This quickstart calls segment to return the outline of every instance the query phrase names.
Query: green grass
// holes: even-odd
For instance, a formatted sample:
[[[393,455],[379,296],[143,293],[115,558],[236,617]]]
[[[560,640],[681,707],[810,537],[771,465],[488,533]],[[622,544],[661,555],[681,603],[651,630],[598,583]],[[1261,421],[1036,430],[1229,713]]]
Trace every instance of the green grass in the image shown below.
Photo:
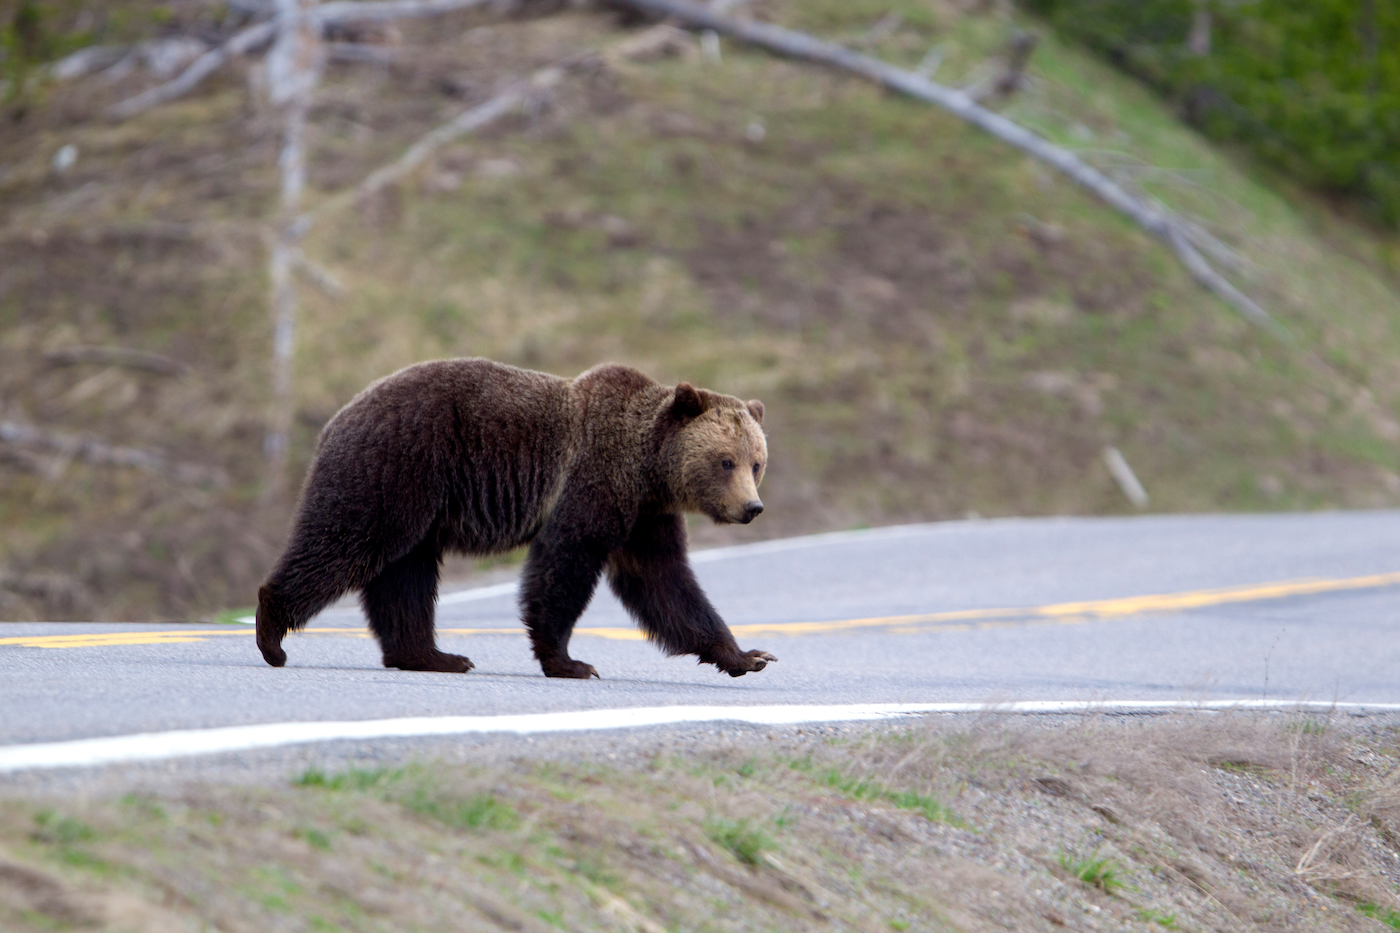
[[[293,778],[292,784],[299,788],[358,793],[374,792],[382,799],[399,805],[410,811],[457,829],[484,830],[510,830],[520,823],[520,815],[514,808],[491,794],[477,793],[462,797],[445,792],[435,785],[431,775],[421,768],[349,769],[331,776],[314,767]],[[312,829],[306,837],[313,846],[326,847],[329,839]]]
[[[762,828],[754,826],[747,820],[730,820],[719,818],[712,818],[705,821],[702,825],[706,834],[711,840],[729,851],[742,863],[752,866],[762,865],[762,853],[777,849],[777,844]]]
[[[1390,927],[1395,930],[1400,930],[1400,912],[1391,907],[1383,907],[1373,902],[1366,901],[1356,904],[1356,909],[1364,915]]]
[[[96,837],[94,830],[84,822],[71,817],[59,814],[50,809],[39,810],[33,818],[36,828],[31,836],[38,841],[65,846],[69,846],[79,842],[90,841]]]
[[[1111,894],[1116,890],[1124,886],[1118,865],[1111,859],[1099,857],[1096,853],[1084,858],[1076,858],[1063,851],[1059,857],[1059,865],[1074,877],[1085,884]]]
[[[934,798],[913,792],[891,790],[876,782],[856,778],[839,770],[831,769],[826,772],[822,779],[826,785],[856,800],[878,800],[888,802],[899,808],[918,812],[931,822],[942,822],[957,826],[963,825],[961,819],[950,809]]]
[[[1176,912],[1168,913],[1148,908],[1144,908],[1133,912],[1137,919],[1145,923],[1155,924],[1169,930],[1176,930],[1180,928],[1177,922],[1177,916]]]
[[[410,810],[455,828],[479,830],[507,830],[516,827],[520,821],[519,813],[512,807],[490,794],[474,794],[463,799],[444,796],[420,789],[397,801]]]
[[[317,768],[312,768],[293,778],[292,782],[294,786],[309,788],[322,788],[334,791],[364,791],[394,783],[402,779],[407,772],[401,768],[367,769],[349,769],[334,775],[328,775]]]

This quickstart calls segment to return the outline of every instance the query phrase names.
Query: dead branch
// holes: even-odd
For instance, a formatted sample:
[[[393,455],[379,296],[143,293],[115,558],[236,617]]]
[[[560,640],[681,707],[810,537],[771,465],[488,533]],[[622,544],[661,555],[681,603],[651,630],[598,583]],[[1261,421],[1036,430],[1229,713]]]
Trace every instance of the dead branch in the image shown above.
[[[253,24],[237,33],[222,45],[201,55],[178,77],[164,84],[158,85],[112,106],[107,112],[108,117],[115,120],[123,120],[182,96],[233,58],[245,54],[271,39],[278,29],[274,20]]]
[[[222,486],[228,483],[227,473],[219,468],[193,464],[172,463],[165,453],[157,450],[109,445],[89,437],[64,433],[13,422],[0,422],[0,442],[50,450],[66,458],[81,459],[91,464],[130,467],[192,483]]]
[[[339,279],[329,270],[309,259],[301,249],[296,249],[293,258],[293,264],[296,271],[300,273],[330,297],[335,298],[342,297],[345,293],[345,288]]]
[[[130,47],[126,45],[94,45],[79,50],[53,63],[48,71],[56,81],[71,81],[110,67],[123,59],[128,53]]]
[[[1037,34],[1024,32],[1013,36],[996,65],[997,72],[995,76],[963,88],[963,92],[976,102],[991,96],[1006,98],[1023,87],[1027,80],[1025,71],[1039,40]]]
[[[377,2],[370,0],[340,0],[340,2],[324,3],[314,14],[319,23],[340,25],[355,22],[380,21],[448,13],[496,2],[498,0],[384,0]]]
[[[189,373],[189,367],[185,364],[162,354],[131,348],[115,346],[87,346],[80,345],[61,348],[46,353],[44,357],[49,364],[61,366],[87,364],[124,367],[167,376],[181,376]]]
[[[331,61],[342,63],[391,64],[403,58],[402,50],[391,47],[354,42],[327,42],[327,50]]]
[[[1055,145],[1004,116],[979,105],[965,93],[839,45],[775,25],[728,18],[690,0],[612,0],[618,4],[660,17],[670,17],[691,27],[715,31],[788,56],[816,62],[859,74],[890,89],[936,105],[1051,166],[1123,214],[1170,247],[1196,281],[1236,309],[1239,313],[1284,343],[1293,343],[1293,335],[1259,305],[1213,269],[1190,242],[1175,217],[1146,204],[1069,151]]]
[[[320,219],[356,201],[374,194],[386,187],[401,180],[426,160],[435,150],[452,141],[485,126],[510,113],[559,82],[571,67],[590,59],[582,57],[571,61],[541,69],[529,78],[511,85],[497,95],[433,130],[408,149],[399,159],[373,172],[355,187],[342,192],[301,217],[299,227],[303,232]]]
[[[111,119],[124,120],[184,95],[233,58],[247,53],[273,38],[279,29],[277,20],[264,20],[241,30],[222,45],[200,56],[177,78],[114,105],[106,112]],[[494,0],[397,0],[397,2],[337,2],[325,4],[307,14],[321,29],[330,24],[341,25],[354,22],[376,21],[445,13],[482,5]],[[88,64],[80,60],[70,65],[70,71],[82,65],[85,70]]]

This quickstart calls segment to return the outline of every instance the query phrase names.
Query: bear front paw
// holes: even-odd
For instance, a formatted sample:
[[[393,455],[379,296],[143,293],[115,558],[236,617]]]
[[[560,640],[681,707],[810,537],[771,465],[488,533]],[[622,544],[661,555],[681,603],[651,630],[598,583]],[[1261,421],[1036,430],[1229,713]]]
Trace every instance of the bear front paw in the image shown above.
[[[589,664],[571,659],[565,658],[542,662],[542,668],[546,677],[579,679],[602,678],[596,669]]]
[[[740,655],[733,661],[727,664],[718,665],[721,671],[728,673],[732,677],[739,677],[751,671],[760,671],[764,669],[768,662],[777,662],[778,660],[773,654],[759,650],[751,650]]]

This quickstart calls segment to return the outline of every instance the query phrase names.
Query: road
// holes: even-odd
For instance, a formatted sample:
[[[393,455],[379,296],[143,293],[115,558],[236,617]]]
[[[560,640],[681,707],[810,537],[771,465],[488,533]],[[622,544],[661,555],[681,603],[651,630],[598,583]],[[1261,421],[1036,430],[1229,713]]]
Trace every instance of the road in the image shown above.
[[[437,618],[442,646],[473,658],[477,669],[463,676],[385,671],[357,609],[347,604],[327,611],[287,642],[288,666],[277,670],[262,663],[248,625],[17,623],[0,625],[0,746],[174,730],[289,722],[529,713],[623,707],[1047,700],[1297,698],[1400,703],[1400,512],[1351,512],[1274,515],[978,520],[837,533],[698,552],[692,556],[703,585],[745,648],[764,648],[781,659],[764,671],[734,680],[684,658],[667,658],[644,640],[604,587],[578,625],[571,654],[598,667],[603,680],[565,681],[543,679],[519,627],[511,584],[444,593]]]

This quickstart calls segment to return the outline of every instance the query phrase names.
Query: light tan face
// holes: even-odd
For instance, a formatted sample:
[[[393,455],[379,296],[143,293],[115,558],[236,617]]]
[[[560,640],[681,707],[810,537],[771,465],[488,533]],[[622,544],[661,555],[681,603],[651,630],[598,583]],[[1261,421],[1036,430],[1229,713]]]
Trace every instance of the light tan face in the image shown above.
[[[688,423],[684,429],[682,471],[689,507],[709,516],[717,523],[749,523],[764,509],[757,490],[766,468],[767,456],[766,440],[751,404],[749,408],[711,408]],[[762,406],[758,405],[757,412],[761,416]]]

